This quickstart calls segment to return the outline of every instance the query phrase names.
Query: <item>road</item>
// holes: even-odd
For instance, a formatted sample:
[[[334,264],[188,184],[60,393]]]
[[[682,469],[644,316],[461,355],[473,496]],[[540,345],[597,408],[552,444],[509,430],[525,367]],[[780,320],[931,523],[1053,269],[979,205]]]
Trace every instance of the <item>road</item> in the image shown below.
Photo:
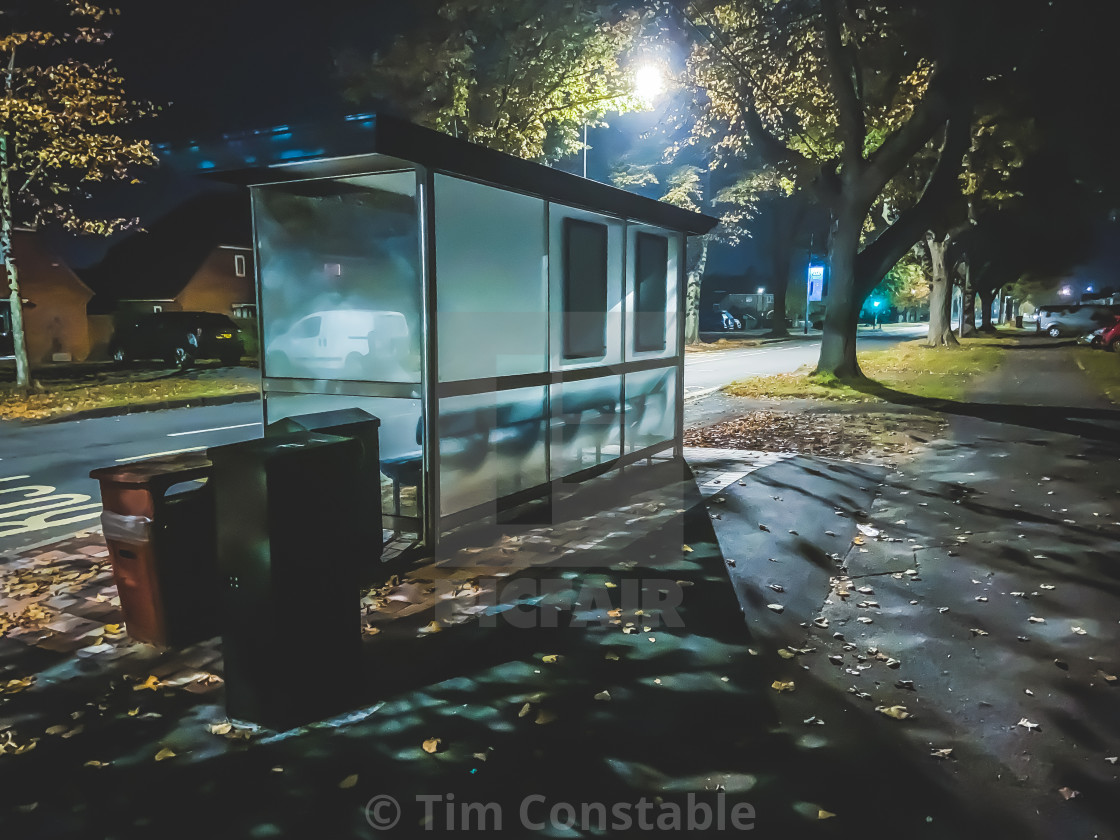
[[[44,543],[97,524],[101,509],[98,483],[88,477],[89,470],[162,454],[221,445],[260,436],[262,428],[260,402],[161,411],[43,425],[2,424],[0,436],[0,554]],[[816,361],[820,341],[809,338],[743,349],[690,354],[686,360],[685,392],[701,398],[703,393],[738,378],[789,371]],[[888,342],[913,338],[925,331],[923,325],[888,325],[884,331],[861,331],[860,342]]]

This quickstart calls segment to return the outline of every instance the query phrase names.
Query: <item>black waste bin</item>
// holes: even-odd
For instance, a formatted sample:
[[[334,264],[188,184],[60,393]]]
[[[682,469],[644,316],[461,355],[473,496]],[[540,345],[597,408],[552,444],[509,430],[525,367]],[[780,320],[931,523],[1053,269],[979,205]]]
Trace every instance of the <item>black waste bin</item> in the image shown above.
[[[1015,315],[1015,324],[1016,328],[1023,328],[1024,317],[1023,315]]]
[[[207,451],[213,463],[212,482],[218,511],[217,552],[223,599],[222,629],[228,714],[232,717],[282,730],[341,714],[358,706],[361,695],[360,655],[361,645],[359,568],[365,545],[367,511],[362,509],[362,447],[358,439],[313,432],[295,432],[213,448]]]
[[[135,640],[162,646],[181,647],[212,637],[218,634],[219,589],[215,559],[216,552],[215,513],[212,489],[208,482],[211,465],[203,452],[187,452],[92,470],[89,476],[99,480],[104,511],[101,520],[128,635]]]
[[[314,431],[357,440],[361,446],[360,467],[360,480],[357,487],[362,513],[359,525],[363,527],[362,548],[363,565],[361,571],[364,584],[376,583],[376,566],[382,557],[384,540],[383,535],[381,476],[379,450],[379,435],[380,419],[360,409],[350,408],[287,417],[269,424],[264,431],[266,437],[302,431]]]

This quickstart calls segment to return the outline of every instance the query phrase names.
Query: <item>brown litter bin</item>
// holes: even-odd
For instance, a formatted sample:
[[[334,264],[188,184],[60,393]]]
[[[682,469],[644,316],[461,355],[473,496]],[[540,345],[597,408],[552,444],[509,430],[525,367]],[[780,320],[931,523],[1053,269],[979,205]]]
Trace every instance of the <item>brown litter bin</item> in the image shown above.
[[[90,476],[100,481],[103,506],[102,524],[129,637],[160,646],[184,646],[218,634],[218,589],[216,569],[216,537],[213,493],[208,481],[212,465],[203,451],[159,457],[91,471]]]

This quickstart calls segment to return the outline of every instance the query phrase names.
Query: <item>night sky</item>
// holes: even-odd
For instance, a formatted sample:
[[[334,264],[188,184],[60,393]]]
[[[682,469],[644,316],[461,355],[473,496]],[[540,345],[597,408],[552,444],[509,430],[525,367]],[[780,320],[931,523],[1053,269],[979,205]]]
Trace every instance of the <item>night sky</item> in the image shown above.
[[[199,0],[175,5],[149,0],[114,0],[122,15],[111,20],[114,37],[97,55],[111,57],[123,71],[130,95],[166,106],[162,114],[138,129],[155,142],[203,140],[231,131],[334,117],[362,109],[342,99],[334,72],[334,57],[346,47],[369,52],[387,43],[392,36],[438,6],[438,0],[314,0]],[[1111,75],[1107,29],[1073,24],[1057,43],[1052,42],[1031,85],[1050,137],[1098,138],[1101,127],[1096,105],[1102,73]],[[658,112],[612,118],[610,129],[590,133],[589,175],[606,181],[610,164],[663,116]],[[119,212],[152,218],[168,211],[187,183],[165,172],[144,174],[147,186],[124,191],[110,202],[131,205]],[[1116,222],[1102,225],[1104,256],[1088,256],[1094,268],[1084,273],[1086,283],[1099,283],[1115,271]],[[737,252],[717,249],[708,270],[715,273],[740,274],[751,261],[751,243]],[[65,247],[73,264],[81,266],[97,260],[106,243],[88,238]],[[1101,179],[1115,179],[1115,155],[1077,154],[1073,156],[1113,172]],[[559,165],[571,172],[583,171],[580,159]],[[1091,180],[1099,174],[1094,171],[1081,174]]]

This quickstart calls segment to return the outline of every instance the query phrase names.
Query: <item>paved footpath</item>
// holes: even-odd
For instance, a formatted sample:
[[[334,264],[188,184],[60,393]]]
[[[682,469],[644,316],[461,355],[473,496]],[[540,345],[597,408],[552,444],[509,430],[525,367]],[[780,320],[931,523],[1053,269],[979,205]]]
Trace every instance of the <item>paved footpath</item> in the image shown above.
[[[1008,351],[1005,365],[976,385],[970,402],[951,407],[949,432],[914,461],[885,476],[855,539],[832,565],[830,584],[817,614],[792,613],[809,627],[780,678],[797,684],[778,704],[783,729],[810,738],[817,747],[817,786],[834,792],[826,808],[865,836],[1103,838],[1120,836],[1120,647],[1120,498],[1115,474],[1120,447],[1120,413],[1099,397],[1063,351],[1041,348]],[[843,531],[820,521],[803,524],[800,531]],[[770,562],[767,578],[754,577],[756,588],[781,579]],[[783,493],[798,496],[808,484],[794,481]],[[789,614],[756,618],[772,625]],[[782,602],[783,595],[769,592],[765,600]]]

